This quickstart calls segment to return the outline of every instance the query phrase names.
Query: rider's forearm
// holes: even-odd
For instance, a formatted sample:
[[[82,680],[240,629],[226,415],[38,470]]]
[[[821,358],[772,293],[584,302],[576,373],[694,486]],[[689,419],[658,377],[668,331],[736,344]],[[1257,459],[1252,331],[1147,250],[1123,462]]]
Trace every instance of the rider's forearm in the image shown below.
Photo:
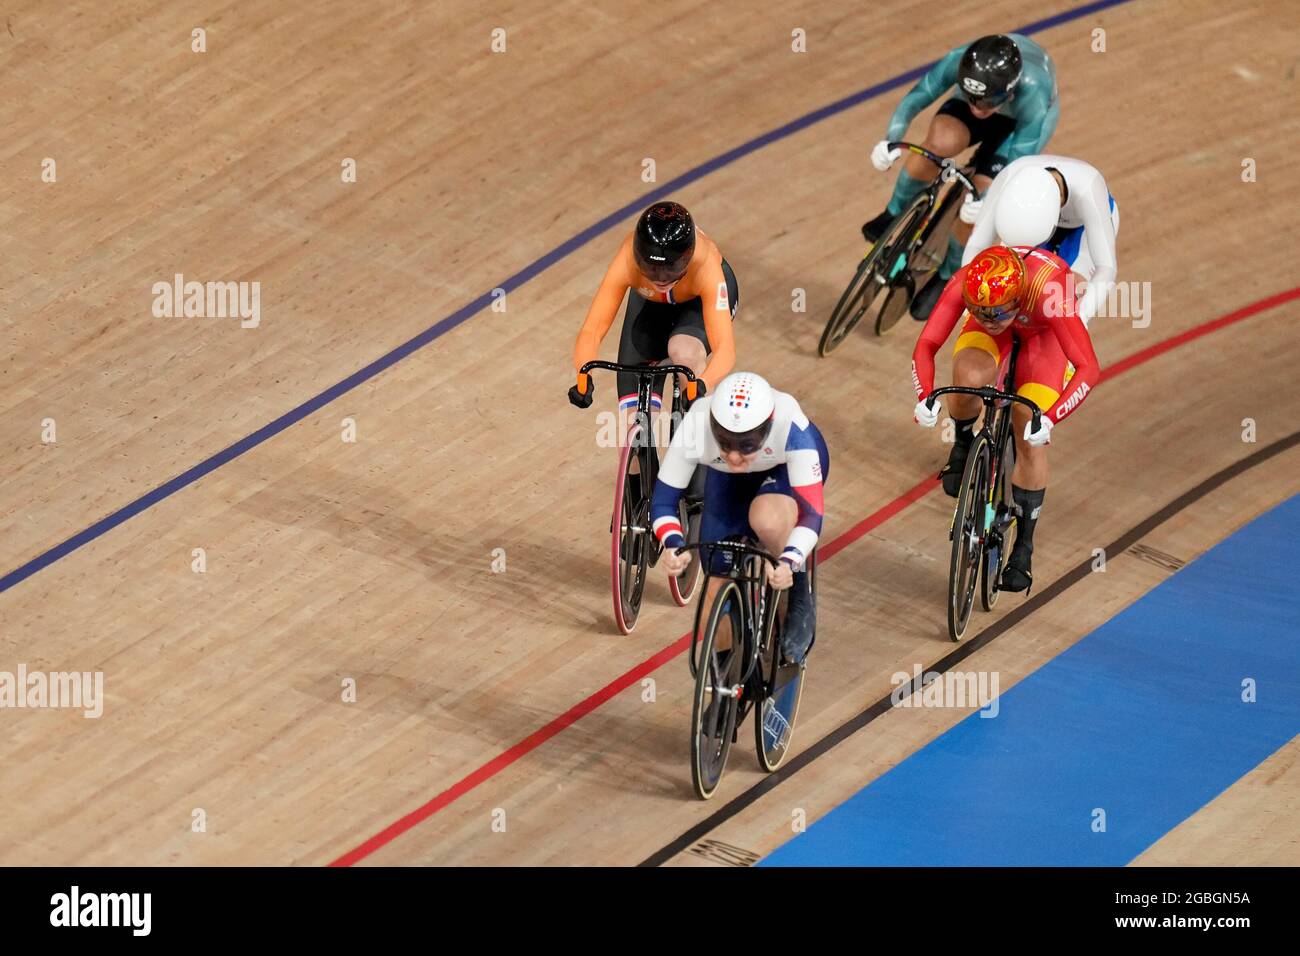
[[[918,399],[924,400],[934,388],[934,358],[935,350],[925,347],[919,342],[913,355],[912,364],[912,380]]]
[[[711,352],[707,364],[701,377],[709,393],[713,392],[718,384],[734,368],[736,353],[730,313],[725,309],[708,310],[706,303],[706,333],[709,337]]]
[[[902,100],[892,116],[889,124],[886,138],[890,141],[898,141],[903,139],[912,120],[956,82],[957,66],[964,48],[960,48],[949,53],[921,78]]]
[[[1047,412],[1054,425],[1058,424],[1079,408],[1101,378],[1101,368],[1086,328],[1077,316],[1064,316],[1055,327],[1056,336],[1067,358],[1076,370],[1068,384],[1068,389]]]
[[[653,531],[662,546],[666,548],[676,548],[685,543],[684,533],[678,513],[678,506],[686,487],[679,488],[667,483],[662,477],[655,484],[651,510]]]
[[[823,484],[818,481],[810,485],[793,487],[792,491],[798,508],[798,518],[796,526],[790,533],[784,550],[781,556],[790,560],[796,570],[800,569],[818,542],[823,522],[824,512]]]

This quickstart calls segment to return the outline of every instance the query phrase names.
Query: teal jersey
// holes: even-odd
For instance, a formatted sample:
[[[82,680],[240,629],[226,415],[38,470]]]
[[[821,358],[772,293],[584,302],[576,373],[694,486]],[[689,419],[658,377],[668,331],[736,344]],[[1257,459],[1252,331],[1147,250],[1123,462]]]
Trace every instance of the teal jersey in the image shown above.
[[[1022,156],[1042,152],[1053,132],[1059,115],[1059,104],[1054,64],[1045,50],[1030,38],[1017,34],[1009,34],[1022,55],[1022,73],[1012,98],[997,110],[1017,123],[1015,129],[996,153],[1007,163]],[[962,46],[953,50],[929,71],[903,99],[891,118],[886,139],[890,141],[903,140],[910,122],[923,110],[957,85],[960,60],[968,47]]]

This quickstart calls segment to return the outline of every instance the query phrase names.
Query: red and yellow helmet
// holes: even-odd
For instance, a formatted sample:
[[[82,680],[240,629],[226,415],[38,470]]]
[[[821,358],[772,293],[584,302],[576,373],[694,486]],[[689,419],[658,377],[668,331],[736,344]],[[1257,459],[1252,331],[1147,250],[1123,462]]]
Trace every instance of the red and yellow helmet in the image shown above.
[[[1026,271],[1023,261],[1014,250],[1006,246],[992,246],[979,253],[968,265],[963,283],[963,300],[966,307],[974,314],[987,320],[999,321],[1013,315],[1020,305],[1026,282]]]

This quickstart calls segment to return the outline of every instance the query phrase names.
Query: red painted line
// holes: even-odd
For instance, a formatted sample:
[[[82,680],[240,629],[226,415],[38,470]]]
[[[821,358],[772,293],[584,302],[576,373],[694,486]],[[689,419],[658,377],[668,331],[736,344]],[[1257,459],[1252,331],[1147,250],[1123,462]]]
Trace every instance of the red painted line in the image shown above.
[[[907,492],[900,496],[859,522],[823,547],[818,548],[818,562],[828,560],[844,548],[855,542],[867,533],[901,512],[938,486],[937,471],[934,476],[924,479]]]
[[[1229,314],[1195,327],[1180,334],[1164,340],[1115,363],[1104,370],[1101,379],[1103,381],[1144,363],[1161,354],[1261,312],[1300,298],[1300,286],[1255,302]]]
[[[689,631],[680,638],[611,682],[535,732],[477,769],[443,792],[332,862],[329,866],[349,866],[362,859],[462,796],[556,735],[560,732],[687,649],[689,642]]]
[[[453,785],[330,863],[329,866],[349,866],[358,862],[485,782],[618,694],[688,649],[690,631],[578,703],[527,737],[481,766]],[[1165,340],[1113,364],[1104,371],[1102,381],[1121,374],[1177,347],[1264,311],[1300,298],[1300,286],[1266,298]],[[825,561],[872,530],[900,513],[938,486],[937,479],[932,477],[924,480],[856,524],[820,549],[820,560]]]

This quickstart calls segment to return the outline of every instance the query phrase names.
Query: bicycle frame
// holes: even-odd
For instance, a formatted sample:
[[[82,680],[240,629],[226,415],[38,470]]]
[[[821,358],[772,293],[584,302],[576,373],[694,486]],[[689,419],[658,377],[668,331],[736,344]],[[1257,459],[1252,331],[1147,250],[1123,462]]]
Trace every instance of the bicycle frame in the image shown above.
[[[961,200],[962,189],[977,195],[976,186],[966,173],[950,158],[941,157],[922,147],[908,142],[891,142],[888,148],[906,150],[927,160],[939,167],[939,173],[924,189],[928,210],[907,244],[909,262],[916,247],[926,247],[938,232],[937,225],[945,220],[950,210]],[[947,236],[943,235],[939,238],[946,247]],[[934,264],[935,269],[941,264],[943,256],[939,256],[939,261]],[[947,187],[946,193],[940,198],[939,193]],[[931,256],[940,250],[931,250]]]
[[[637,377],[637,404],[632,421],[641,428],[637,442],[637,453],[641,463],[641,474],[647,476],[642,486],[648,492],[656,479],[659,463],[656,444],[653,440],[652,399],[654,379],[669,375],[672,383],[672,396],[670,408],[669,439],[675,433],[682,410],[682,390],[677,376],[682,374],[687,380],[686,397],[693,401],[696,393],[696,377],[692,369],[676,365],[630,365],[596,360],[584,364],[578,372],[580,385],[593,369],[630,373]]]
[[[665,376],[672,376],[672,400],[670,418],[670,440],[677,427],[683,406],[678,374],[686,378],[686,394],[692,399],[697,392],[694,372],[686,367],[674,365],[627,365],[597,360],[585,363],[576,375],[578,393],[591,395],[590,371],[597,368],[635,375],[637,385],[637,405],[626,435],[620,436],[621,445],[611,524],[611,585],[616,623],[623,634],[631,633],[639,614],[648,569],[657,563],[662,550],[652,531],[650,517],[653,490],[660,464],[652,416],[652,391],[655,381]],[[691,584],[685,592],[675,579],[669,584],[674,601],[681,607],[688,602]],[[639,473],[638,491],[628,495],[628,475]],[[696,580],[694,567],[689,581]]]
[[[629,373],[637,376],[638,390],[635,421],[641,424],[645,435],[651,434],[652,391],[654,379],[671,374],[672,386],[672,399],[670,407],[670,439],[677,426],[676,414],[680,409],[682,391],[677,376],[682,374],[687,380],[686,397],[693,402],[696,395],[696,377],[693,369],[676,365],[631,365],[595,360],[586,363],[578,370],[579,384],[585,384],[582,379],[589,378],[590,371],[597,369]]]
[[[696,650],[699,640],[701,619],[708,594],[708,580],[713,577],[727,577],[737,582],[741,591],[742,640],[746,643],[746,665],[739,683],[743,686],[748,683],[758,666],[763,634],[767,632],[768,617],[775,612],[777,602],[772,589],[767,583],[761,562],[765,561],[776,567],[777,561],[771,555],[743,541],[725,541],[703,542],[682,547],[678,551],[700,550],[705,572],[693,624],[688,662],[692,677],[696,675],[699,663]],[[726,551],[741,560],[734,560],[730,569],[723,575],[715,575],[710,569],[713,553],[718,550]],[[749,705],[742,699],[742,709]]]

